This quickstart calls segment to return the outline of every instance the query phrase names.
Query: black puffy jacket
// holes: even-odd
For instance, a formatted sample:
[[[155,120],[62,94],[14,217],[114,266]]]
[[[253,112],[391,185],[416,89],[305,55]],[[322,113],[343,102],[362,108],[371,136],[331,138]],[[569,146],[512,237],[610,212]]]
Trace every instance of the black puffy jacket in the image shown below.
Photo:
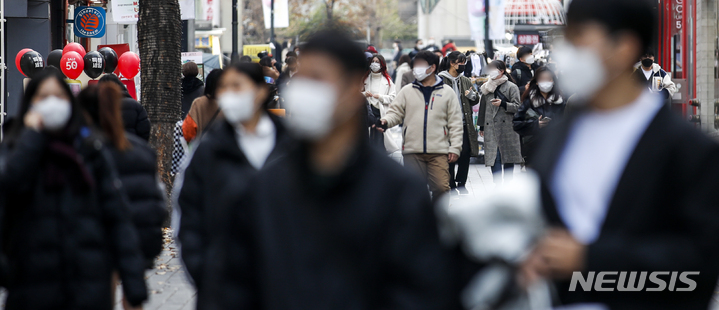
[[[149,140],[151,125],[147,112],[141,104],[128,95],[122,99],[122,117],[124,126],[126,131],[135,135],[149,142]]]
[[[3,225],[5,250],[9,259],[10,271],[7,287],[8,291],[6,309],[113,309],[111,277],[113,271],[118,271],[121,278],[125,296],[131,304],[138,305],[147,299],[142,256],[136,231],[130,219],[122,183],[117,179],[110,155],[100,139],[93,135],[75,139],[75,150],[94,182],[94,189],[84,193],[73,190],[68,186],[53,190],[46,189],[43,168],[47,161],[49,140],[46,134],[24,129],[13,148],[3,145],[0,154],[0,188],[4,193],[6,200],[4,207],[6,217]]]
[[[234,207],[225,217],[227,222],[226,243],[213,244],[205,279],[206,295],[198,295],[198,308],[207,309],[415,309],[459,309],[460,261],[440,244],[436,219],[425,183],[420,176],[410,172],[379,151],[369,146],[367,139],[362,138],[341,172],[331,176],[320,176],[310,170],[306,146],[294,151],[285,159],[266,166],[251,182],[251,186],[244,194],[230,193],[222,195],[225,203]]]
[[[207,256],[209,244],[216,235],[218,221],[224,218],[234,208],[233,199],[247,188],[249,179],[258,172],[248,161],[239,146],[234,127],[224,120],[214,123],[203,137],[182,177],[178,182],[179,195],[176,203],[181,215],[178,239],[181,246],[181,256],[184,264],[196,287],[199,295],[203,293],[202,276],[208,261]],[[276,127],[276,142],[275,147],[266,161],[266,165],[286,155],[285,149],[293,143],[277,116],[270,115]]]
[[[161,252],[163,240],[162,231],[162,225],[168,215],[163,192],[158,183],[156,153],[145,141],[131,134],[126,135],[132,146],[129,150],[121,152],[111,147],[110,151],[116,165],[119,176],[123,184],[130,203],[129,208],[132,220],[139,234],[142,252],[147,263],[146,267],[151,268],[155,257]]]

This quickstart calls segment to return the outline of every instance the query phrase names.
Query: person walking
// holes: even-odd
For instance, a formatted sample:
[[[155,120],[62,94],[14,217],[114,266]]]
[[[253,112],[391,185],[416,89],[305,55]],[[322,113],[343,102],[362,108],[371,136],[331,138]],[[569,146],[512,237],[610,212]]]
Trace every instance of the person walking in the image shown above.
[[[225,218],[233,214],[239,202],[238,197],[249,187],[251,177],[259,172],[263,167],[279,160],[287,153],[283,150],[291,143],[284,127],[278,118],[266,110],[270,90],[264,79],[263,68],[255,63],[239,63],[226,68],[222,73],[216,91],[219,105],[225,117],[217,120],[211,127],[205,129],[206,133],[194,152],[185,171],[176,182],[176,189],[179,194],[174,203],[180,214],[177,236],[180,246],[181,257],[189,276],[198,292],[198,307],[206,292],[203,275],[208,265],[215,264],[214,260],[209,259],[210,245],[219,238]]]
[[[640,59],[640,62],[634,66],[634,76],[648,88],[651,92],[660,93],[661,97],[665,99],[666,104],[669,108],[673,95],[677,92],[677,88],[671,77],[667,72],[663,70],[659,64],[655,63],[655,56],[653,51],[649,48]]]
[[[409,73],[409,77],[413,79],[412,73],[412,69],[410,65],[412,59],[407,55],[402,55],[399,59],[397,68],[395,71],[395,81],[394,79],[395,91],[398,93],[404,85],[411,83],[411,81],[407,83],[403,83],[403,78],[405,74]]]
[[[222,69],[213,69],[208,75],[206,79],[206,85],[204,89],[204,95],[194,100],[187,116],[182,123],[182,134],[186,142],[189,143],[197,138],[202,136],[204,131],[213,123],[224,116],[217,102],[216,92],[218,83],[223,71]]]
[[[522,154],[528,166],[531,162],[529,155],[530,151],[536,147],[533,144],[539,131],[553,122],[557,122],[563,117],[566,105],[558,86],[556,86],[556,77],[553,71],[546,67],[541,67],[536,70],[536,73],[522,97],[522,104],[513,119],[513,127],[516,132],[520,134]]]
[[[0,190],[3,197],[3,248],[7,258],[9,275],[3,280],[7,290],[6,309],[113,309],[112,273],[117,271],[122,282],[124,294],[130,305],[139,306],[148,298],[144,275],[145,265],[137,232],[131,221],[125,193],[105,144],[100,135],[85,125],[83,115],[61,73],[53,68],[46,68],[28,83],[20,108],[19,119],[0,148]]]
[[[570,308],[592,306],[597,309],[708,309],[713,305],[719,271],[719,233],[717,199],[719,184],[719,144],[666,107],[662,97],[649,91],[646,85],[633,76],[635,62],[653,44],[657,27],[656,0],[572,0],[567,13],[566,44],[555,46],[554,55],[563,74],[559,81],[564,92],[577,94],[578,110],[566,115],[565,120],[545,129],[540,135],[533,165],[541,181],[542,208],[550,229],[527,259],[522,269],[525,282],[531,283],[539,277],[551,280],[556,287],[557,302]],[[609,289],[602,292],[577,285],[575,290],[570,289],[572,278],[588,279],[595,275],[595,286]],[[610,281],[599,285],[601,276]]]
[[[380,112],[380,119],[386,115],[389,105],[395,100],[396,96],[395,86],[388,73],[385,58],[381,55],[375,53],[370,60],[370,64],[369,69],[365,75],[363,93],[371,106]],[[390,136],[385,133],[378,135],[374,132],[370,131],[371,136],[377,136],[372,140],[375,144],[389,153],[392,153],[399,150],[399,149]]]
[[[108,149],[117,169],[119,179],[125,187],[125,192],[129,200],[129,212],[138,233],[146,269],[154,269],[154,259],[162,252],[163,242],[163,224],[168,215],[165,200],[164,186],[160,184],[157,168],[157,157],[155,151],[143,140],[133,135],[124,133],[121,115],[121,91],[116,85],[109,83],[98,85],[91,85],[85,88],[78,96],[78,102],[85,112],[90,118],[95,127],[108,138]],[[135,309],[128,302],[123,296],[123,305],[125,309]]]
[[[520,147],[520,135],[513,130],[513,115],[517,112],[520,105],[520,96],[518,87],[512,82],[512,78],[506,71],[506,65],[501,60],[496,60],[488,64],[489,80],[480,87],[481,96],[478,121],[480,125],[480,135],[484,136],[485,160],[485,165],[491,167],[495,184],[511,180],[514,172],[514,165],[523,163]]]
[[[518,86],[520,94],[524,94],[524,93],[529,82],[533,79],[534,75],[534,71],[539,67],[535,62],[535,57],[533,56],[533,52],[531,48],[523,46],[518,49],[517,54],[517,62],[512,66],[511,71],[511,76],[514,82]]]
[[[148,142],[151,129],[151,124],[146,109],[130,95],[126,87],[116,75],[112,74],[104,74],[99,80],[99,84],[110,82],[118,86],[121,90],[123,94],[122,105],[122,117],[124,126],[126,131],[139,137]]]
[[[429,184],[430,190],[435,201],[450,191],[449,176],[449,164],[457,161],[461,153],[463,141],[462,110],[456,94],[452,87],[445,84],[442,78],[436,74],[439,63],[438,57],[430,51],[422,51],[415,56],[414,63],[414,72],[416,79],[412,86],[403,88],[385,116],[380,122],[390,128],[403,122],[403,142],[402,146],[404,165],[421,174]]]
[[[461,152],[456,166],[454,162],[449,164],[449,184],[451,189],[456,189],[462,194],[468,193],[465,186],[467,181],[469,169],[470,158],[478,156],[479,152],[478,133],[473,118],[473,112],[472,107],[479,103],[479,96],[474,90],[472,86],[472,81],[463,74],[464,73],[467,60],[466,56],[460,52],[455,51],[448,54],[441,63],[439,75],[443,80],[446,85],[451,86],[461,106],[463,126],[463,140]],[[459,167],[455,174],[455,166]]]
[[[203,96],[204,90],[204,82],[197,78],[199,71],[199,67],[193,62],[187,62],[182,65],[182,70],[183,78],[181,79],[182,93],[182,97],[181,104],[182,114],[181,118],[184,119],[189,112],[193,102],[197,98]]]
[[[302,47],[302,65],[287,90],[286,106],[294,112],[287,119],[288,131],[300,140],[300,145],[284,159],[268,166],[251,181],[252,187],[233,200],[235,207],[229,219],[228,243],[218,248],[226,250],[222,259],[212,260],[215,272],[207,277],[217,284],[208,300],[216,304],[204,309],[347,309],[458,309],[459,293],[455,280],[456,264],[440,243],[434,212],[426,190],[426,185],[385,154],[369,146],[364,126],[366,107],[361,91],[367,63],[361,48],[341,32],[327,30],[313,35]]]
[[[288,56],[285,61],[285,69],[279,77],[277,83],[277,85],[280,89],[286,86],[297,71],[298,65],[296,56]]]
[[[415,45],[414,48],[409,54],[410,58],[412,58],[412,59],[421,51],[425,48],[425,46],[422,39],[418,39],[415,41]]]

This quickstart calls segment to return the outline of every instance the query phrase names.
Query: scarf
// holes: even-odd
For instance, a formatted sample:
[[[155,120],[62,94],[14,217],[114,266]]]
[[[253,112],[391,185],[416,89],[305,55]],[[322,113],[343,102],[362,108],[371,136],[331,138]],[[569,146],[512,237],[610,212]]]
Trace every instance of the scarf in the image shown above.
[[[529,95],[531,99],[532,105],[535,109],[543,105],[548,104],[552,104],[559,105],[563,103],[563,99],[560,95],[556,94],[553,94],[547,98],[545,98],[535,90],[531,90]]]
[[[480,89],[483,95],[486,95],[494,92],[497,88],[499,86],[503,84],[508,81],[508,77],[506,75],[502,75],[499,79],[490,80],[482,85]]]
[[[60,190],[68,186],[76,193],[86,193],[95,188],[94,180],[83,161],[79,156],[72,144],[72,138],[65,137],[55,137],[49,142],[48,147],[47,160],[44,167],[45,185],[48,190]]]

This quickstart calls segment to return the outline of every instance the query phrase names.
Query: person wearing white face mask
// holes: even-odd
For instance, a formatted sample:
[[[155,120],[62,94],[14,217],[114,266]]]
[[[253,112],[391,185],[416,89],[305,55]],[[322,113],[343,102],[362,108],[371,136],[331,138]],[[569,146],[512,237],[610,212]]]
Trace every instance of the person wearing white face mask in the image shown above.
[[[283,160],[269,166],[252,180],[252,188],[236,200],[231,218],[232,225],[225,246],[226,254],[219,259],[212,259],[214,269],[205,278],[217,286],[209,289],[208,301],[215,303],[216,309],[340,309],[350,305],[357,309],[457,309],[459,293],[454,282],[456,264],[440,244],[432,206],[423,183],[382,152],[371,147],[366,136],[366,103],[361,92],[367,61],[359,47],[341,32],[328,30],[313,35],[302,47],[302,65],[291,83],[283,91],[286,101],[288,131],[302,142]]]
[[[523,46],[518,49],[517,54],[517,62],[512,66],[511,71],[511,75],[514,81],[519,88],[520,94],[524,94],[524,93],[529,82],[533,79],[534,75],[534,71],[539,67],[535,62],[535,58],[533,55],[532,49],[525,46]]]
[[[463,131],[462,110],[455,90],[450,86],[443,83],[444,79],[435,74],[439,64],[439,59],[433,52],[423,51],[415,55],[413,71],[416,79],[413,84],[402,89],[395,100],[391,105],[389,111],[381,121],[383,125],[390,127],[403,123],[403,157],[405,165],[421,174],[427,181],[435,201],[450,191],[449,163],[455,163],[459,158],[463,144]]]
[[[390,104],[395,99],[396,95],[395,87],[387,71],[385,60],[382,55],[376,54],[370,58],[370,67],[365,76],[364,83],[364,89],[363,94],[371,106],[379,111],[379,119],[386,114]],[[384,149],[389,153],[391,153],[399,150],[396,144],[391,137],[381,133],[379,134],[374,130],[370,132],[370,137],[377,146]]]
[[[5,306],[9,309],[112,309],[114,302],[111,285],[113,272],[118,271],[123,285],[124,296],[131,306],[138,307],[148,298],[143,271],[147,263],[143,258],[137,231],[131,220],[125,191],[115,169],[113,160],[102,136],[87,124],[62,74],[54,68],[46,68],[32,79],[27,85],[17,121],[0,147],[0,195],[3,214],[3,272],[10,276],[4,278],[7,295]],[[120,116],[116,115],[117,128],[122,131]]]
[[[261,171],[265,166],[277,161],[285,155],[292,142],[280,120],[266,110],[266,105],[269,101],[269,86],[265,83],[262,66],[255,63],[238,63],[224,69],[217,85],[216,96],[223,116],[206,129],[204,135],[192,155],[186,170],[176,182],[175,190],[179,192],[175,201],[176,208],[179,212],[178,240],[181,246],[181,256],[189,274],[200,296],[204,299],[205,287],[203,277],[211,250],[210,246],[218,241],[224,219],[231,215],[239,198],[251,186],[250,179]]]
[[[524,263],[522,278],[527,285],[540,276],[554,281],[560,304],[573,308],[596,309],[708,309],[713,302],[719,271],[716,263],[719,259],[719,215],[717,189],[719,185],[719,144],[676,115],[662,103],[664,98],[652,92],[633,75],[635,61],[653,44],[657,27],[656,0],[573,0],[568,9],[564,45],[555,45],[554,54],[562,74],[558,82],[565,94],[575,94],[577,107],[560,122],[541,131],[532,165],[542,180],[542,204],[550,229]],[[597,280],[605,274],[604,291],[585,288],[570,289],[571,280],[595,276]],[[677,274],[692,270],[688,281],[675,280]]]
[[[521,104],[519,91],[516,85],[512,82],[512,78],[506,71],[506,65],[501,60],[495,60],[487,65],[490,79],[479,88],[482,94],[477,122],[480,127],[480,135],[484,136],[485,160],[485,165],[491,168],[495,185],[510,181],[513,177],[515,164],[524,163],[521,154],[520,137],[512,128],[513,115],[517,112]]]
[[[531,166],[531,161],[528,154],[529,150],[533,148],[534,136],[539,133],[539,130],[554,122],[558,122],[562,117],[565,110],[566,104],[559,88],[555,86],[556,76],[548,67],[541,67],[536,70],[535,77],[530,82],[528,87],[522,97],[522,104],[513,119],[513,128],[522,137],[522,153],[528,166]]]

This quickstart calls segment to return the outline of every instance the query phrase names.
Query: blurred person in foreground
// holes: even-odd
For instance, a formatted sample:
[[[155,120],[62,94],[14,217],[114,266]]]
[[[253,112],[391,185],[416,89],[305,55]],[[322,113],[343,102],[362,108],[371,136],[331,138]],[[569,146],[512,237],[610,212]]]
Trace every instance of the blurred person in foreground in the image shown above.
[[[222,112],[218,104],[216,95],[217,85],[223,72],[223,69],[213,69],[208,75],[206,79],[206,85],[204,89],[204,95],[195,99],[187,115],[182,124],[182,134],[188,144],[197,137],[202,137],[204,131],[212,125],[219,118],[223,117]]]
[[[112,309],[114,303],[112,273],[118,270],[125,297],[131,306],[140,306],[148,297],[143,273],[145,265],[137,232],[131,220],[126,194],[118,177],[112,159],[101,135],[87,126],[82,112],[60,72],[53,68],[46,68],[29,82],[25,91],[18,120],[0,148],[0,190],[3,197],[3,249],[8,259],[9,273],[4,281],[7,289],[6,309]]]
[[[443,195],[450,191],[449,164],[458,161],[463,145],[462,109],[455,91],[452,87],[444,83],[444,79],[438,75],[439,59],[434,53],[427,51],[422,51],[415,56],[413,70],[416,80],[410,87],[405,87],[397,94],[396,99],[391,105],[386,115],[382,117],[381,124],[387,128],[376,128],[381,131],[403,123],[403,142],[402,149],[404,165],[419,173],[428,184],[435,202]]]
[[[208,274],[207,280],[215,284],[210,301],[218,304],[213,309],[455,309],[459,302],[454,277],[455,265],[440,243],[433,209],[424,183],[383,153],[369,146],[365,124],[366,103],[361,92],[367,63],[361,48],[341,32],[326,30],[312,36],[302,47],[302,64],[293,81],[284,92],[287,96],[286,106],[293,112],[287,118],[288,131],[301,140],[301,145],[287,157],[270,165],[252,180],[252,188],[233,201],[235,207],[230,218],[229,243],[220,247],[226,251],[222,259],[214,260],[217,271]]]
[[[123,96],[121,104],[122,104],[122,119],[126,131],[139,137],[148,142],[149,140],[151,125],[147,112],[143,106],[130,95],[126,87],[116,75],[112,74],[104,74],[99,80],[99,84],[108,82],[113,83],[121,89]]]
[[[633,76],[633,65],[652,43],[656,23],[651,0],[575,0],[568,6],[567,45],[555,47],[555,56],[564,76],[559,81],[566,93],[577,93],[579,109],[567,115],[564,121],[548,126],[537,143],[534,165],[543,182],[543,202],[547,218],[553,227],[524,264],[524,280],[530,282],[539,274],[555,280],[560,301],[566,305],[581,305],[595,309],[707,309],[714,293],[719,271],[719,192],[719,145],[663,106],[663,98],[651,92]],[[588,278],[590,271],[598,274],[586,292],[581,281]],[[688,277],[695,287],[676,275],[682,272],[699,272]],[[569,291],[570,279],[576,279],[575,291]],[[639,287],[638,291],[620,291],[628,286]],[[597,292],[596,287],[613,290]],[[621,271],[636,273],[618,276]],[[645,273],[664,272],[660,275]]]
[[[182,260],[199,295],[204,297],[206,290],[202,276],[207,265],[216,263],[209,256],[210,245],[218,238],[222,221],[227,217],[237,212],[239,197],[250,185],[250,179],[265,166],[285,156],[284,148],[290,143],[285,129],[277,117],[267,111],[265,106],[269,100],[269,87],[265,82],[261,66],[255,63],[239,63],[226,68],[222,73],[216,91],[219,105],[225,116],[208,129],[202,141],[193,153],[186,170],[176,182],[178,194],[175,203],[180,212],[178,238]]]
[[[162,252],[163,240],[162,226],[168,214],[165,202],[164,190],[160,183],[157,171],[157,160],[155,151],[143,140],[124,131],[121,116],[121,101],[122,97],[119,87],[111,83],[105,83],[97,85],[89,85],[78,95],[78,101],[96,128],[102,132],[107,138],[109,152],[115,163],[120,181],[125,187],[125,191],[129,200],[129,206],[130,216],[139,235],[146,269],[154,269],[154,259]],[[123,297],[123,305],[125,309],[132,309],[127,299]]]

